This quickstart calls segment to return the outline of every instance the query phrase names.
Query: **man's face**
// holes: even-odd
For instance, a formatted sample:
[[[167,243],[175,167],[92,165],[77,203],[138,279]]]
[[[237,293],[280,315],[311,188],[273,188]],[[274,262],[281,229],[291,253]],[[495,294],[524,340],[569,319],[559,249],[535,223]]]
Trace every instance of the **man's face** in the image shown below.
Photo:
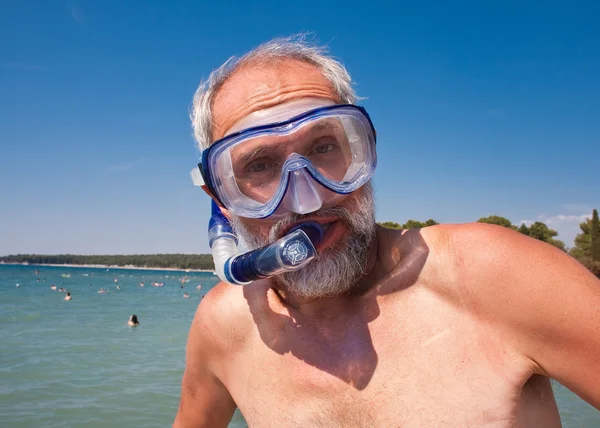
[[[281,218],[253,219],[242,218],[225,211],[242,242],[250,249],[259,248],[280,238],[293,226],[303,221],[314,220],[328,226],[324,238],[317,248],[318,256],[306,267],[297,271],[280,275],[274,278],[284,289],[299,296],[313,298],[344,293],[354,285],[366,267],[368,251],[375,229],[373,190],[368,182],[360,189],[344,198],[336,205],[323,208],[313,213],[302,215],[290,213]],[[214,131],[213,140],[221,139],[234,124],[251,113],[301,98],[320,98],[337,101],[335,93],[317,68],[307,64],[291,60],[274,65],[247,67],[236,72],[223,86],[217,94],[213,106]]]

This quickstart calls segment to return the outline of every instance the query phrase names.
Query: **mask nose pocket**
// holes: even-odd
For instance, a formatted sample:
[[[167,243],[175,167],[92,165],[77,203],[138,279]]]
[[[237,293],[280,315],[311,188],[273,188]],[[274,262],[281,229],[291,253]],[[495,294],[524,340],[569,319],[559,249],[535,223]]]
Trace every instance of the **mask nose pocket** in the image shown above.
[[[314,212],[321,208],[323,202],[319,190],[320,185],[309,175],[305,168],[300,168],[289,172],[288,182],[288,186],[282,203],[285,209],[300,214],[305,214]]]

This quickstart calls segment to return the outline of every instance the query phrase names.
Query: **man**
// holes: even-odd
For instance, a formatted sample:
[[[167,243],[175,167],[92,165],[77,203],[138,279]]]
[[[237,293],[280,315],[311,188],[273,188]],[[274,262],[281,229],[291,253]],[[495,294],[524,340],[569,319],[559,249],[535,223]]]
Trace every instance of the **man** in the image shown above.
[[[486,224],[440,225],[418,230],[398,231],[375,226],[371,178],[374,165],[375,130],[365,110],[352,106],[355,96],[343,66],[303,40],[285,39],[268,42],[236,61],[224,64],[199,88],[194,99],[193,124],[201,150],[214,146],[202,172],[211,184],[206,187],[247,247],[258,248],[279,238],[300,222],[315,221],[323,225],[326,234],[317,246],[318,256],[302,269],[236,287],[222,281],[201,301],[189,334],[180,405],[174,427],[226,427],[237,405],[251,427],[559,427],[560,421],[549,378],[554,378],[600,409],[600,281],[563,251],[505,228]]]

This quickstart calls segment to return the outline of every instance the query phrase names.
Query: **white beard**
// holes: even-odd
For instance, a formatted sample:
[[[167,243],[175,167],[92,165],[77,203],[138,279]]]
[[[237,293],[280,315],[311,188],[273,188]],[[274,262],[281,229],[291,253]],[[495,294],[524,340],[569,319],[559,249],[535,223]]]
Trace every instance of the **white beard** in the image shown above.
[[[307,266],[296,271],[285,273],[272,278],[287,291],[303,298],[316,298],[340,295],[350,291],[364,272],[368,259],[369,248],[375,234],[375,209],[373,189],[371,181],[363,186],[360,196],[351,196],[351,208],[337,206],[324,209],[307,215],[291,214],[275,223],[271,228],[268,237],[254,235],[245,227],[237,216],[232,216],[231,224],[241,243],[249,249],[254,249],[262,247],[275,241],[280,232],[288,226],[309,217],[337,217],[348,229],[348,234],[338,242],[337,246],[326,250],[318,254]]]

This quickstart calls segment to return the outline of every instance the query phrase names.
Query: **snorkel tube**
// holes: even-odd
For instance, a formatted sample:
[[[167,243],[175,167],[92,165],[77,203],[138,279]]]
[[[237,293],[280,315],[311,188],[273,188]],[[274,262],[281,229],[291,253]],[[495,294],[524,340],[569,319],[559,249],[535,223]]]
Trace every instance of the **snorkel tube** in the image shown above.
[[[212,213],[208,228],[209,245],[211,249],[215,265],[215,272],[221,280],[236,285],[243,285],[256,280],[265,278],[302,268],[312,260],[317,254],[315,246],[321,241],[325,230],[316,222],[307,222],[296,226],[286,235],[273,243],[258,249],[239,254],[237,246],[239,242],[232,228],[230,223],[213,200],[211,209]]]

